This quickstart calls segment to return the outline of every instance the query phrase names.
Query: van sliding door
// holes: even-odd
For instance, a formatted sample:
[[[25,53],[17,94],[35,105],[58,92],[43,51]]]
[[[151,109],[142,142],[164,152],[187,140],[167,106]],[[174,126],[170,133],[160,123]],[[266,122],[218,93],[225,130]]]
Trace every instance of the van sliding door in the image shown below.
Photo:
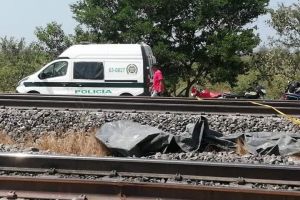
[[[73,71],[73,78],[72,83],[73,87],[70,90],[70,94],[77,95],[90,95],[103,96],[107,94],[107,91],[105,86],[104,77],[104,62],[100,61],[76,61],[74,62]]]

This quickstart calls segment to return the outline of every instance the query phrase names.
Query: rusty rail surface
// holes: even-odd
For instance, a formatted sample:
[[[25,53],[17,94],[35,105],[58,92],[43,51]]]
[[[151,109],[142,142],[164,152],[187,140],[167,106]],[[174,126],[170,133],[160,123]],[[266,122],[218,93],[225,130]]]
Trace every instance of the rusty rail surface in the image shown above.
[[[261,199],[268,200],[293,200],[300,199],[300,191],[287,190],[272,190],[251,188],[256,184],[267,184],[293,186],[300,187],[300,167],[291,166],[259,165],[219,163],[196,162],[119,158],[104,158],[57,156],[31,155],[21,154],[0,154],[0,197],[12,199],[22,198],[29,199],[70,199],[74,200],[115,199],[123,200],[128,199],[179,199],[194,200],[199,199],[222,200],[226,199],[245,200]],[[205,186],[196,183],[202,181],[224,183],[230,184],[230,187],[218,186]],[[158,180],[150,182],[148,179]]]
[[[209,99],[200,101],[194,99],[180,98],[160,98],[138,97],[114,97],[72,96],[50,95],[16,94],[0,94],[0,108],[10,107],[25,108],[34,108],[69,109],[105,110],[123,110],[146,111],[193,113],[200,113],[204,114],[208,113],[225,114],[237,114],[272,115],[278,114],[272,109],[251,104],[248,100],[213,100]],[[300,115],[300,101],[272,101],[254,100],[257,102],[273,106],[277,108],[281,111],[287,114],[296,116]]]

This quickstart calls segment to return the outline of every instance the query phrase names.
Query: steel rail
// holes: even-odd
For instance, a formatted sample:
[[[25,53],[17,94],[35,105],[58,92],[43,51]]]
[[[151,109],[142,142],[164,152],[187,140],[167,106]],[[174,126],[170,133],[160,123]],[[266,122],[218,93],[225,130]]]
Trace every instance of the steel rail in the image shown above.
[[[248,102],[253,101],[270,105],[276,107],[300,107],[300,101],[283,101],[261,100],[250,100],[228,99],[204,99],[202,102],[196,99],[188,98],[160,98],[138,97],[121,97],[99,96],[97,97],[93,96],[89,96],[55,95],[46,95],[24,94],[0,94],[0,99],[7,100],[42,100],[65,101],[82,101],[95,102],[128,103],[148,103],[171,104],[182,104],[187,105],[185,104],[204,105],[226,105],[233,106],[231,105],[242,106],[254,106]]]
[[[254,105],[246,101],[211,101],[207,100],[203,101],[192,100],[166,99],[137,98],[111,97],[81,97],[59,96],[28,95],[27,95],[0,95],[0,108],[9,107],[30,108],[34,107],[39,108],[81,109],[97,110],[124,110],[147,111],[192,113],[198,113],[235,114],[237,113],[242,114],[267,115],[276,115],[277,113],[272,109]],[[290,102],[286,103],[282,102],[265,102],[269,105],[272,105],[277,107],[283,112],[290,115],[296,116],[300,115],[300,103]]]
[[[86,200],[105,200],[114,199],[119,200],[142,199],[147,199],[156,200],[161,199],[172,200],[176,199],[187,200],[197,200],[201,199],[220,200],[228,199],[241,200],[251,200],[255,199],[274,200],[296,200],[300,198],[300,192],[284,191],[259,190],[257,189],[233,187],[220,187],[198,186],[174,184],[133,183],[127,182],[105,181],[82,180],[76,179],[65,179],[43,178],[11,177],[0,177],[0,194],[11,189],[15,190],[18,197],[34,199],[58,199],[81,200],[84,198],[73,198],[84,194]]]
[[[57,108],[66,109],[64,108],[72,109],[101,110],[123,110],[146,111],[173,112],[192,113],[197,113],[201,114],[205,113],[226,114],[236,114],[234,113],[246,114],[273,115],[278,114],[273,110],[268,108],[257,106],[233,106],[211,105],[194,105],[172,104],[160,104],[130,103],[120,103],[100,102],[96,102],[68,101],[35,100],[0,100],[0,105],[8,107],[18,107],[22,108],[26,107],[45,108],[50,108],[54,109]],[[285,107],[281,107],[280,110],[285,113],[291,115],[300,115],[300,108]]]
[[[264,165],[237,164],[231,163],[218,163],[178,161],[162,160],[119,158],[103,158],[87,157],[65,156],[28,155],[26,154],[8,154],[2,153],[0,156],[0,167],[36,168],[53,169],[75,170],[88,171],[111,171],[133,173],[144,173],[167,174],[171,174],[173,175],[178,174],[194,176],[205,176],[228,177],[241,177],[251,179],[284,180],[287,181],[300,181],[300,166]]]
[[[129,172],[118,172],[114,170],[110,171],[97,171],[77,170],[59,169],[53,168],[49,169],[37,168],[31,168],[9,167],[0,167],[0,171],[4,174],[13,172],[14,173],[20,173],[20,174],[24,173],[29,174],[33,177],[37,177],[46,176],[43,174],[48,174],[52,175],[57,174],[62,175],[66,177],[74,175],[78,176],[93,176],[98,178],[101,177],[107,177],[114,178],[118,177],[129,178],[152,178],[164,180],[170,180],[174,179],[200,181],[220,182],[225,183],[234,183],[238,181],[243,181],[243,184],[249,183],[256,184],[264,184],[283,185],[296,186],[300,186],[300,181],[275,180],[263,179],[257,179],[224,177],[204,176],[181,175],[177,174],[176,175],[172,174],[161,174]]]
[[[124,177],[129,176],[135,177],[139,176],[143,177],[145,176],[162,178],[179,177],[183,179],[204,180],[210,181],[231,182],[242,177],[245,183],[279,184],[296,185],[300,185],[300,167],[290,166],[262,165],[237,164],[223,163],[191,162],[159,160],[112,158],[75,157],[71,156],[52,156],[17,154],[0,154],[0,171],[8,171],[13,172],[18,171],[31,173],[38,172],[51,172],[50,176],[41,176],[33,177],[0,175],[0,196],[10,190],[17,191],[18,197],[27,198],[34,198],[39,197],[44,194],[44,197],[57,197],[61,195],[61,199],[70,199],[83,194],[87,195],[87,199],[136,199],[140,198],[147,199],[213,199],[217,200],[222,199],[228,199],[247,200],[253,199],[292,200],[300,198],[300,192],[294,191],[282,191],[253,189],[248,186],[220,187],[208,187],[204,186],[183,184],[179,181],[172,184],[168,183],[147,183],[122,181],[122,179],[109,179],[97,180],[73,178],[59,178],[55,173],[64,174],[99,175],[120,176]]]

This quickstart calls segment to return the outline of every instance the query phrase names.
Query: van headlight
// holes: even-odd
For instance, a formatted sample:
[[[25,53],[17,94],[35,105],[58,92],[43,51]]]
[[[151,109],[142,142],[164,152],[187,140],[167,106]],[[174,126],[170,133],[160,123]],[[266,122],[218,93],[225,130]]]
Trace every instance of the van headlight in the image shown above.
[[[25,81],[29,79],[29,77],[26,77],[24,78],[18,82],[18,85],[21,86]]]

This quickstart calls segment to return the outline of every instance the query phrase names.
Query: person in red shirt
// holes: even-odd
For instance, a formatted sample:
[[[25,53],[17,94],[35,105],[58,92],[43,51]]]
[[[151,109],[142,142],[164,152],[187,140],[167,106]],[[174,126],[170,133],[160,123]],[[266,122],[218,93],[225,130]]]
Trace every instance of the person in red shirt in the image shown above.
[[[152,93],[151,97],[154,97],[161,96],[162,92],[163,94],[164,89],[163,80],[163,76],[160,70],[159,71],[159,66],[157,64],[153,64],[152,69],[154,73],[153,82],[153,84],[151,88],[150,89],[150,90]]]

